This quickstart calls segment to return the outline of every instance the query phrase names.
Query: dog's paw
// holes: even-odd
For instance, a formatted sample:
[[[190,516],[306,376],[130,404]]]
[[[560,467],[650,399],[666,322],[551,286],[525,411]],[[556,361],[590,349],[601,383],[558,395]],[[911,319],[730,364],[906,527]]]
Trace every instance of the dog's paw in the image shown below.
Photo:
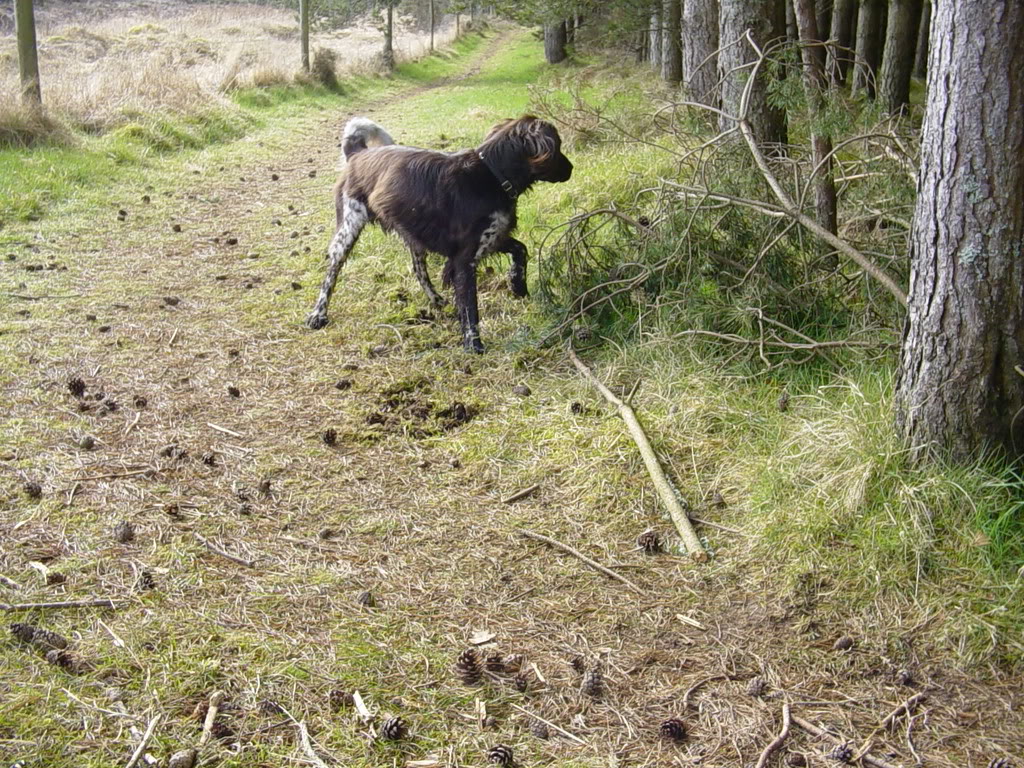
[[[440,310],[446,307],[449,303],[447,299],[440,295],[435,295],[430,298],[430,304],[434,310]]]
[[[519,298],[526,298],[530,295],[525,281],[512,279],[510,281],[510,288],[513,295]]]
[[[474,354],[482,354],[485,352],[485,348],[480,339],[465,340],[464,345],[465,350]]]
[[[311,329],[316,330],[323,328],[328,324],[328,318],[326,313],[314,311],[315,312],[310,313],[306,319],[306,326]]]

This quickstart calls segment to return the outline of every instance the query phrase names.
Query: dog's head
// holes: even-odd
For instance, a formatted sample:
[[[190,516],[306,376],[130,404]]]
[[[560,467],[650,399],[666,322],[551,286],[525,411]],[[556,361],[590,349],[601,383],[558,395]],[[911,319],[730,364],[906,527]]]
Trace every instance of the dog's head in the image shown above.
[[[574,167],[561,150],[561,139],[555,126],[530,114],[514,120],[507,120],[494,126],[487,135],[480,149],[506,176],[523,189],[527,188],[536,181],[563,182],[570,179]]]

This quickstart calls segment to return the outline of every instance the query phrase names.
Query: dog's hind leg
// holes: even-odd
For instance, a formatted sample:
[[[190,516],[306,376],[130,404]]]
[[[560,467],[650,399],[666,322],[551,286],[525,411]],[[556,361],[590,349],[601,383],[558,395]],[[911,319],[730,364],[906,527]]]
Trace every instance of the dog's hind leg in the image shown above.
[[[369,211],[363,203],[351,198],[345,198],[340,207],[342,221],[331,242],[328,253],[330,260],[325,277],[322,283],[316,305],[306,320],[306,325],[312,329],[324,328],[328,321],[328,307],[339,272],[369,219]]]
[[[462,332],[464,349],[479,354],[484,351],[479,332],[479,315],[477,293],[476,262],[473,257],[475,250],[468,253],[461,253],[449,264],[452,283],[454,287],[455,299]]]
[[[425,251],[420,248],[410,246],[412,258],[413,271],[419,283],[426,294],[431,304],[435,309],[439,309],[445,306],[447,302],[436,290],[431,281],[427,268]]]
[[[510,254],[513,259],[509,270],[508,277],[511,290],[514,295],[520,297],[525,297],[529,296],[526,281],[526,272],[528,257],[527,247],[521,242],[509,236],[497,247],[497,251]]]

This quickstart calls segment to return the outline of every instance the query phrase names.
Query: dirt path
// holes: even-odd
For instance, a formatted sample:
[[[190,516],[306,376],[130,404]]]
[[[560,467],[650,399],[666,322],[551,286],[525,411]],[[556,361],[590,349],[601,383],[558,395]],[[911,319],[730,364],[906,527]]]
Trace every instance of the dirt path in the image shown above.
[[[137,715],[164,713],[153,754],[164,755],[198,738],[193,709],[217,688],[228,692],[227,735],[214,746],[220,766],[281,766],[301,759],[293,728],[282,726],[279,705],[309,724],[321,751],[352,767],[436,759],[438,765],[482,764],[488,748],[509,743],[522,765],[601,766],[751,765],[779,729],[782,702],[861,749],[908,767],[914,748],[933,766],[981,766],[1019,746],[1020,687],[979,684],[918,654],[914,629],[882,615],[873,626],[816,611],[828,581],[800,580],[786,593],[765,592],[755,567],[734,555],[700,568],[672,555],[644,556],[633,539],[660,514],[642,501],[646,479],[628,444],[558,355],[512,344],[525,307],[485,278],[484,314],[495,343],[483,359],[458,350],[454,319],[425,317],[400,248],[370,236],[347,272],[327,331],[311,334],[300,325],[314,294],[331,222],[329,191],[341,114],[309,119],[251,149],[256,160],[194,165],[175,187],[139,188],[139,197],[60,231],[42,227],[16,261],[18,294],[71,297],[19,304],[7,345],[10,444],[0,449],[2,491],[17,513],[2,517],[0,571],[27,581],[35,561],[66,577],[19,592],[26,600],[111,594],[122,603],[118,611],[47,613],[42,622],[70,637],[91,671],[69,678],[16,648],[7,649],[16,675],[1,682],[0,746],[51,766],[121,765],[131,746],[110,699]],[[516,534],[521,527],[543,531],[627,572],[642,596]],[[341,693],[358,690],[375,714],[405,717],[413,736],[397,745],[372,739]],[[495,658],[482,686],[466,687],[452,669],[479,631],[495,636],[481,651]],[[929,696],[927,716],[884,729],[878,722],[902,701],[922,691]],[[403,106],[449,82],[408,90],[361,111],[389,111],[401,136]],[[796,731],[784,748],[824,767],[829,744]],[[462,81],[477,79],[518,32],[505,32],[477,53]],[[658,737],[660,722],[682,718],[690,737],[676,744]],[[726,552],[742,550],[742,538],[711,530],[711,543]],[[196,535],[254,565],[246,567],[206,550]],[[542,729],[528,711],[572,734],[537,738]],[[133,541],[115,541],[110,532],[122,520],[134,524]],[[540,489],[512,505],[500,500],[533,483]],[[562,478],[567,466],[590,468],[586,482]],[[25,500],[25,480],[42,484],[42,500]],[[85,398],[67,391],[73,377],[84,380]],[[853,637],[852,649],[832,647],[844,634]]]

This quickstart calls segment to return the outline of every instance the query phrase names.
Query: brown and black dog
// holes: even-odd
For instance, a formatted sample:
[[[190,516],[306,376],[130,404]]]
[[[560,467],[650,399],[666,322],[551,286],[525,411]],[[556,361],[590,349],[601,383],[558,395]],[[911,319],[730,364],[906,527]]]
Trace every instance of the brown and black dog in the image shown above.
[[[348,166],[335,189],[337,228],[329,248],[329,265],[315,306],[305,322],[312,329],[322,328],[328,323],[328,307],[338,274],[366,223],[374,222],[402,237],[412,253],[414,272],[434,306],[444,305],[444,300],[435,290],[427,274],[425,257],[428,250],[446,258],[442,283],[452,284],[465,347],[474,352],[484,351],[480,338],[475,267],[482,258],[497,251],[511,254],[510,284],[515,295],[526,296],[527,247],[510,236],[516,225],[516,199],[538,181],[561,182],[569,180],[574,166],[561,152],[561,140],[554,125],[529,115],[495,125],[478,148],[449,153],[396,145],[384,129],[366,118],[354,118],[345,125],[341,147]]]

